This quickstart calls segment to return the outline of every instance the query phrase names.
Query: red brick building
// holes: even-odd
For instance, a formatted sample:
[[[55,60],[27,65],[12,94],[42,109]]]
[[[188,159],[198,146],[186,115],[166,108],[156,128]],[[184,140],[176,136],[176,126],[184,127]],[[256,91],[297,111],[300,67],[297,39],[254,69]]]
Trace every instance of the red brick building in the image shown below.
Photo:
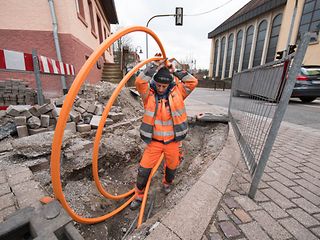
[[[76,73],[78,72],[86,60],[90,55],[111,33],[111,29],[110,24],[114,24],[118,23],[117,14],[113,0],[58,0],[54,1],[54,8],[56,16],[58,29],[57,29],[62,61],[74,65]],[[54,29],[50,10],[49,1],[27,0],[29,1],[12,0],[2,1],[0,12],[0,48],[10,50],[31,53],[32,49],[36,49],[39,54],[53,59],[57,59],[57,55],[53,35]],[[62,89],[59,76],[46,76],[42,75],[41,77],[44,93],[47,97],[62,95]],[[101,77],[102,67],[104,62],[113,62],[113,53],[110,47],[104,54],[92,70],[86,81],[93,83],[100,81]],[[11,73],[1,71],[0,74],[0,79],[15,78],[26,80],[35,88],[34,74]],[[67,77],[67,88],[71,85],[73,78]]]

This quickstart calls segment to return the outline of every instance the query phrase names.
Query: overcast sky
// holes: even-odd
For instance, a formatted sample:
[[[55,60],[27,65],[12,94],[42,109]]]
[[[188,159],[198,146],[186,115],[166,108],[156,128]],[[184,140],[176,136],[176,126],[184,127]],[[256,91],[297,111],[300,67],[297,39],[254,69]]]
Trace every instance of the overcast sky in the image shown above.
[[[188,59],[196,59],[196,68],[208,69],[209,65],[211,40],[207,37],[209,32],[213,30],[243,6],[251,0],[173,0],[115,0],[116,9],[120,26],[125,27],[136,25],[146,26],[147,21],[154,15],[165,14],[175,14],[175,7],[183,7],[184,14],[189,15],[201,13],[209,11],[222,5],[222,7],[209,13],[198,16],[184,16],[183,21],[183,26],[175,26],[175,17],[166,17],[154,18],[149,24],[149,28],[155,32],[160,39],[165,49],[166,53],[169,58],[174,57],[179,61],[184,61]],[[146,58],[146,38],[144,33],[140,32],[138,33],[132,33],[128,35],[131,40],[134,47],[140,46],[144,54],[140,54],[141,60]],[[148,41],[149,57],[154,55],[159,49],[153,39],[149,36]]]

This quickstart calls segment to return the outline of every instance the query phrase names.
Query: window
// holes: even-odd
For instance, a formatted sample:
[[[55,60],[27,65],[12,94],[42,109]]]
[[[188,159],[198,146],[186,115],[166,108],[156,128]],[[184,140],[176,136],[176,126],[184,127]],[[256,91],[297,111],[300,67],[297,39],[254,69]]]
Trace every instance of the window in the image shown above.
[[[83,24],[87,27],[88,25],[85,20],[84,6],[83,1],[84,0],[76,0],[77,15],[79,19],[83,22]]]
[[[244,54],[243,59],[242,70],[247,69],[248,69],[250,56],[251,48],[253,39],[254,27],[251,25],[247,30],[245,43]]]
[[[226,64],[224,76],[225,78],[229,77],[229,73],[230,67],[231,58],[233,43],[234,35],[232,34],[230,34],[228,40],[227,55],[226,60]]]
[[[267,22],[268,21],[264,20],[259,24],[257,37],[255,50],[253,62],[253,67],[257,66],[261,64],[261,61],[263,50],[266,34],[267,26]]]
[[[219,63],[220,62],[219,66],[219,70],[218,77],[222,78],[221,77],[222,75],[222,71],[223,63],[225,46],[226,40],[224,36],[221,41],[220,57]]]
[[[278,40],[280,29],[281,24],[282,20],[282,14],[278,14],[273,20],[271,32],[269,42],[268,48],[267,52],[266,63],[274,61],[276,50]]]
[[[304,3],[304,6],[301,19],[300,20],[299,30],[298,37],[297,41],[300,41],[305,33],[308,32],[315,32],[319,33],[320,27],[320,0],[309,0]],[[313,38],[312,37],[311,42],[314,42],[318,40]]]
[[[242,44],[243,35],[243,31],[241,30],[240,30],[237,35],[236,44],[234,59],[234,63],[233,70],[234,72],[238,72],[238,69],[239,63]]]
[[[104,33],[104,39],[106,39],[110,36],[108,35],[107,34],[106,29],[107,28],[103,27]],[[110,46],[107,50],[110,54]]]
[[[100,18],[97,14],[97,21],[98,29],[99,43],[101,44],[103,42],[102,27]]]
[[[218,58],[217,60],[219,46],[219,42],[218,38],[215,42],[214,58],[213,69],[213,76],[216,76],[216,67],[218,64]]]
[[[88,0],[88,4],[90,15],[91,28],[91,32],[95,33],[94,34],[94,36],[96,32],[95,28],[94,15],[93,8],[91,0]]]

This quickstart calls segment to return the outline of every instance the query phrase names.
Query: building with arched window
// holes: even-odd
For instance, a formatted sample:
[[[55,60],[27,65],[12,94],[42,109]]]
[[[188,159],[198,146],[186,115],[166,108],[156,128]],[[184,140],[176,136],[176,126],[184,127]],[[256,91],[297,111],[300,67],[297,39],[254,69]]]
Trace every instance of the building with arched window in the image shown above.
[[[275,60],[277,51],[286,50],[288,44],[298,44],[305,32],[317,32],[317,37],[311,40],[303,64],[306,65],[316,65],[320,66],[320,46],[319,41],[320,19],[320,0],[252,0],[234,14],[224,22],[208,34],[208,38],[212,41],[211,45],[209,73],[209,77],[216,79],[224,79],[232,76],[236,72],[255,67]],[[289,36],[291,21],[294,11],[296,5],[296,14],[290,39]]]

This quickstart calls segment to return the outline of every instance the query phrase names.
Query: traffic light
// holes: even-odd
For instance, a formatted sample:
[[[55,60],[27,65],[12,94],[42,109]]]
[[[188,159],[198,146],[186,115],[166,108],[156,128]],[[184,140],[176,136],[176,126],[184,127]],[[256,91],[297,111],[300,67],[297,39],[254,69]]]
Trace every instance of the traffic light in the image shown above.
[[[277,54],[276,59],[282,59],[283,57],[284,51],[278,51]]]
[[[183,24],[183,8],[181,7],[176,7],[175,21],[175,25],[178,26],[182,26]]]
[[[289,45],[288,53],[289,55],[295,52],[295,47],[296,49],[297,45]]]

